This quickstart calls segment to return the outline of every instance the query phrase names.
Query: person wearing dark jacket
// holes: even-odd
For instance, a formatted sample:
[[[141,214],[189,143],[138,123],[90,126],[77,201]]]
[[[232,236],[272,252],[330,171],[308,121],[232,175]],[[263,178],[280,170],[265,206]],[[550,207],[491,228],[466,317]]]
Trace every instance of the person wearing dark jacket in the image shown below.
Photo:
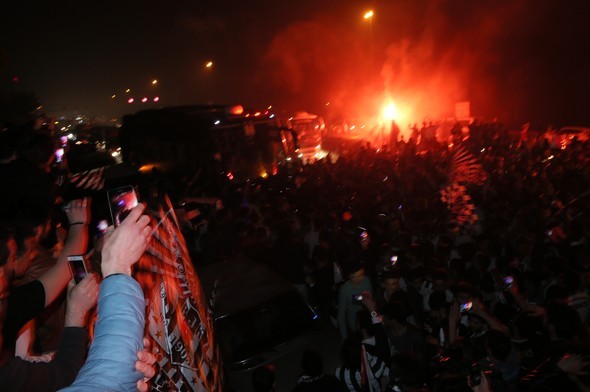
[[[84,362],[88,335],[85,326],[86,313],[95,305],[98,292],[98,284],[96,279],[93,275],[89,275],[77,285],[70,283],[68,293],[68,302],[65,322],[65,326],[55,358],[50,362],[31,363],[13,355],[8,351],[3,351],[0,355],[0,383],[3,391],[54,391],[71,384]]]
[[[316,351],[312,349],[306,349],[302,356],[301,365],[303,373],[298,380],[296,385],[292,392],[345,392],[348,390],[345,387],[335,376],[331,375],[325,374],[323,370],[323,360],[320,354]]]

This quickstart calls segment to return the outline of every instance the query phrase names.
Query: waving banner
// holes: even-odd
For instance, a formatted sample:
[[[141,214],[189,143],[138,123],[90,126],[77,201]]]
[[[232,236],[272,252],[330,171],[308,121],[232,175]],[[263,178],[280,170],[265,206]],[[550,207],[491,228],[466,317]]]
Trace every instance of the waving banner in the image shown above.
[[[144,288],[148,306],[146,319],[148,332],[158,360],[158,371],[152,382],[152,391],[193,391],[197,392],[222,391],[222,369],[219,351],[215,342],[211,313],[191,261],[173,209],[170,203],[166,198],[165,207],[154,214],[157,224],[154,230],[152,240],[145,255],[140,259],[137,278]]]

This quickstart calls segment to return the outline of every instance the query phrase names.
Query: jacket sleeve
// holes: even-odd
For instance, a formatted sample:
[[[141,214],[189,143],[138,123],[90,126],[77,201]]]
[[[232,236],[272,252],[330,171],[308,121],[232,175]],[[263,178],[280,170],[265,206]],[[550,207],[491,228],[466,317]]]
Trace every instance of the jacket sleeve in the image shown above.
[[[21,359],[17,357],[13,357],[0,368],[1,391],[25,391],[50,392],[71,384],[74,380],[78,371],[83,364],[86,353],[87,333],[84,328],[72,327],[66,327],[63,332],[55,358],[51,362],[43,363],[32,363]]]
[[[82,391],[136,391],[136,381],[142,378],[142,374],[136,371],[134,365],[137,359],[137,352],[143,349],[142,341],[145,322],[145,300],[140,286],[132,277],[125,275],[111,275],[101,282],[98,305],[98,318],[95,329],[95,336],[90,348],[88,359],[80,371],[74,383],[69,387],[62,390],[67,392]]]

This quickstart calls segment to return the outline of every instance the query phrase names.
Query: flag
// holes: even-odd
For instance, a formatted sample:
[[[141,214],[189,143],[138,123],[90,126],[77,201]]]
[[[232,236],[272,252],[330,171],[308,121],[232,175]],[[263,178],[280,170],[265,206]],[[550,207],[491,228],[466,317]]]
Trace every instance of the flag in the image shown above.
[[[151,391],[190,391],[199,392],[222,391],[222,369],[219,349],[215,341],[212,315],[193,266],[177,220],[170,202],[166,198],[165,207],[153,213],[157,223],[153,231],[153,236],[146,252],[139,262],[136,277],[144,289],[147,301],[147,333],[151,340],[158,362],[158,371],[151,384]]]
[[[482,185],[487,178],[487,174],[476,157],[462,145],[458,145],[451,156],[450,167],[450,183],[460,183]]]
[[[70,178],[70,183],[78,188],[93,190],[100,190],[104,188],[105,180],[104,175],[105,169],[108,167],[104,166],[98,168],[86,171],[73,174]]]
[[[474,225],[478,220],[478,216],[474,213],[475,207],[469,194],[468,194],[465,186],[455,183],[448,186],[441,190],[441,201],[446,204],[451,214],[452,218],[459,226],[470,225]]]

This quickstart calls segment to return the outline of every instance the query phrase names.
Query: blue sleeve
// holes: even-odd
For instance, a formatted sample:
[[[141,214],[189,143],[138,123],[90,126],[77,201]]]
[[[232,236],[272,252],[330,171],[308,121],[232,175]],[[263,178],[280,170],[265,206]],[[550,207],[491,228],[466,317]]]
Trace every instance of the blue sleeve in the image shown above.
[[[137,359],[137,352],[143,349],[142,341],[144,332],[145,318],[145,300],[140,286],[132,277],[125,275],[111,275],[101,283],[98,304],[98,319],[96,323],[94,340],[91,345],[88,358],[73,384],[69,387],[62,390],[67,392],[82,391],[136,391],[136,382],[142,378],[142,374],[136,371],[134,365]]]

